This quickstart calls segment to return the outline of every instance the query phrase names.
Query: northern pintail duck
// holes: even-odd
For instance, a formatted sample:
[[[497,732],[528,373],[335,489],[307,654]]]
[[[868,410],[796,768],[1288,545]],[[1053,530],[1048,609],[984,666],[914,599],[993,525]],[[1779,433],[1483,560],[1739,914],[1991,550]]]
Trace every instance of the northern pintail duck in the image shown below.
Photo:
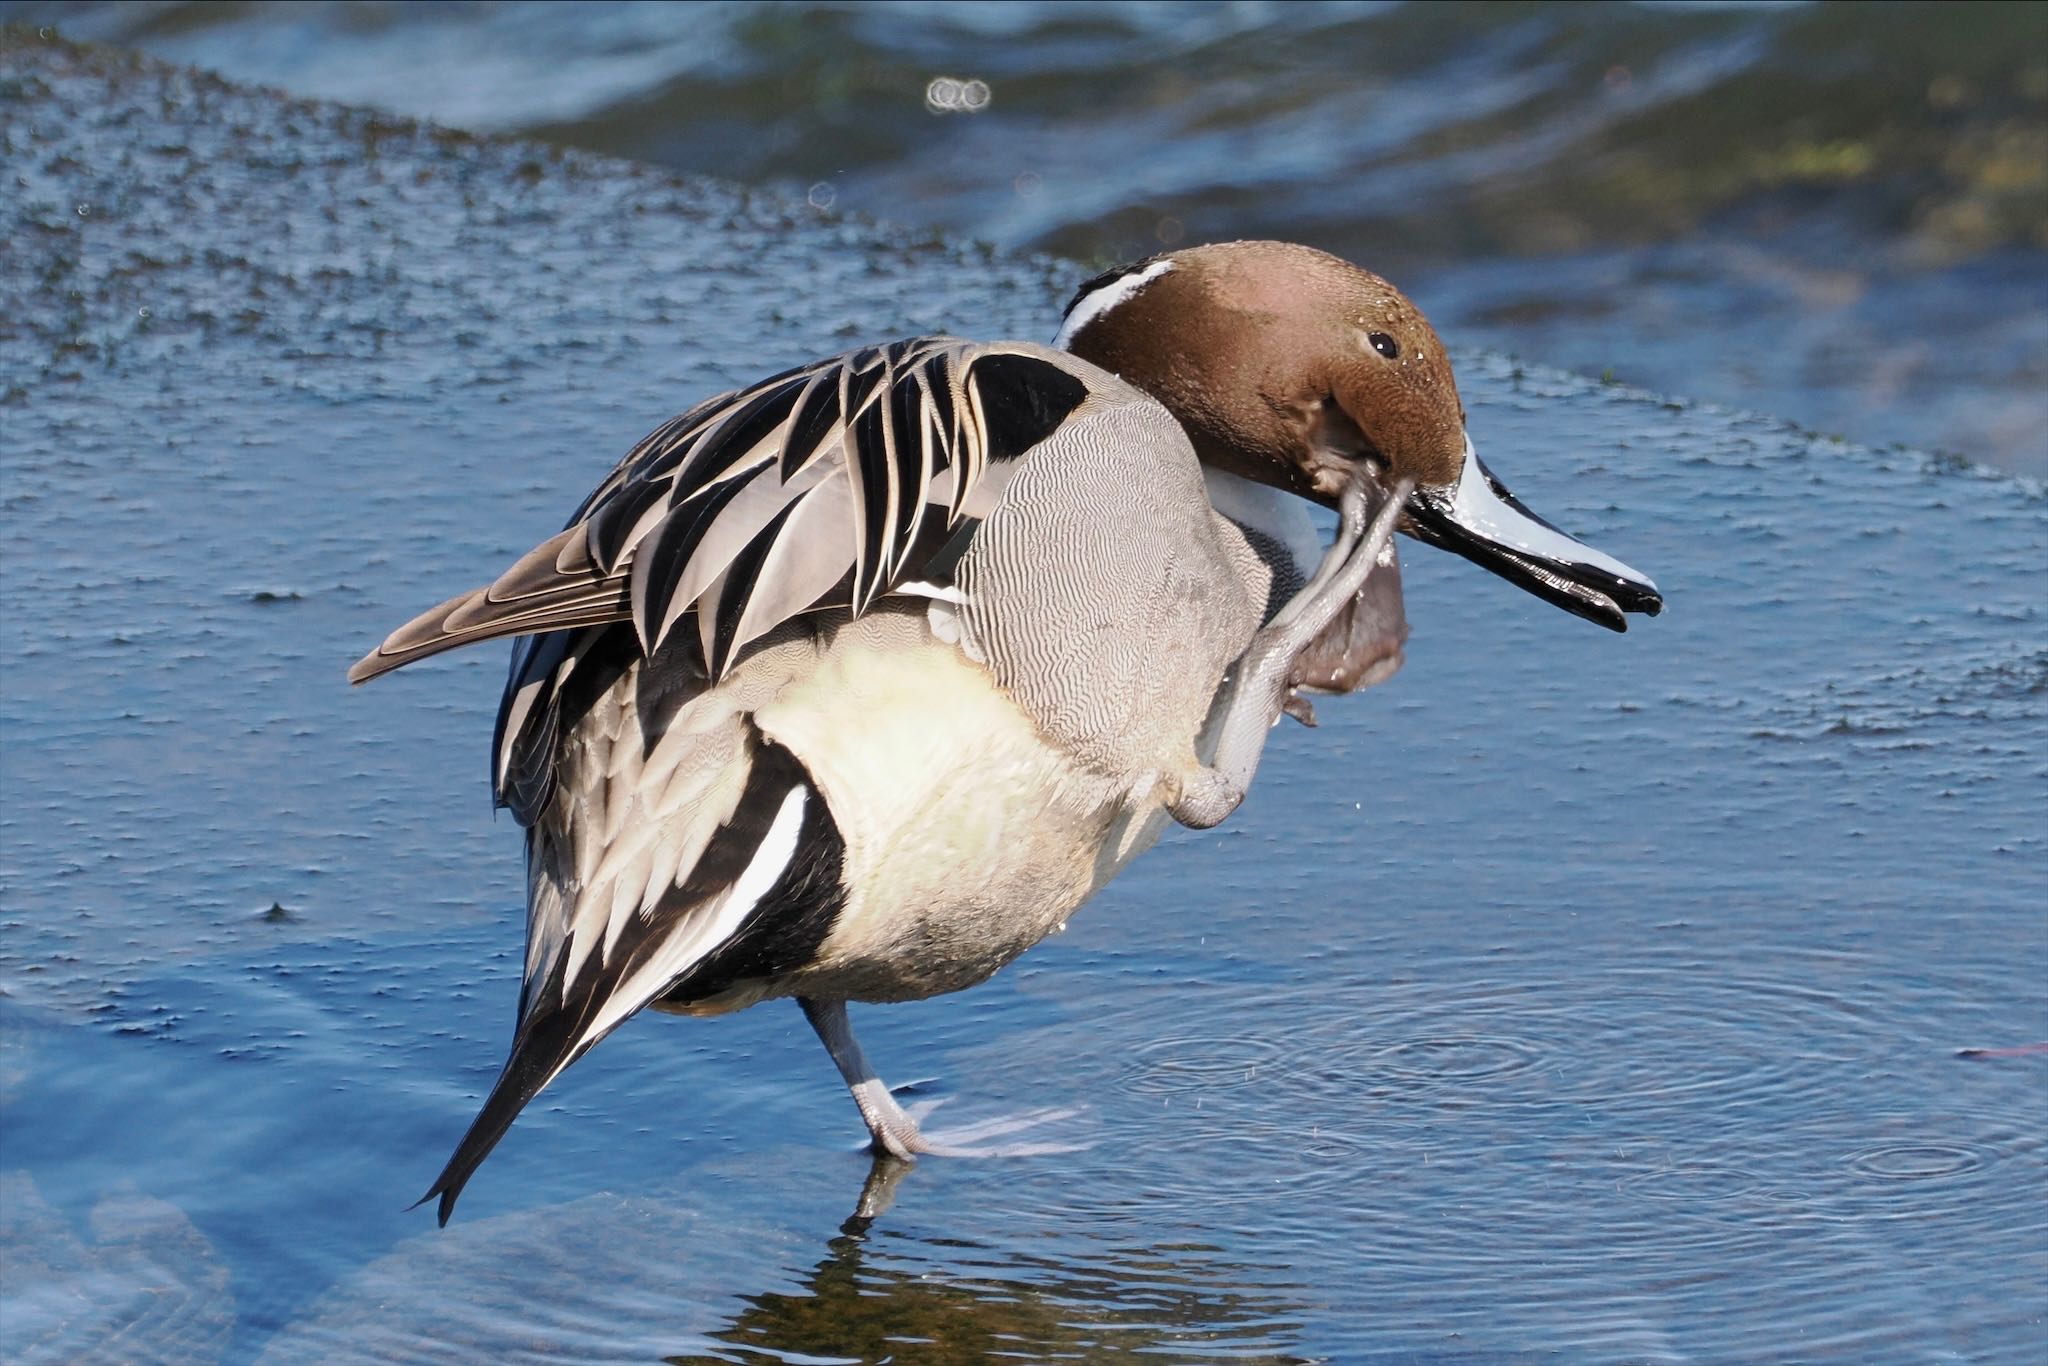
[[[1070,303],[1054,346],[930,337],[855,350],[705,401],[655,430],[588,496],[567,525],[499,577],[408,622],[350,671],[356,683],[459,644],[516,636],[495,739],[495,796],[527,827],[529,920],[518,1024],[504,1071],[432,1189],[441,1218],[526,1102],[643,1006],[706,1016],[795,996],[846,1079],[878,1152],[977,1151],[920,1129],[868,1064],[849,1029],[845,1003],[914,1000],[978,984],[1054,930],[1173,820],[1208,828],[1236,809],[1281,712],[1307,716],[1303,690],[1352,691],[1396,668],[1405,635],[1393,530],[1461,553],[1545,599],[1614,629],[1662,604],[1651,580],[1542,522],[1512,497],[1475,457],[1444,347],[1418,309],[1380,277],[1299,245],[1250,241],[1178,251],[1091,279]],[[1340,509],[1334,545],[1319,549],[1306,504]]]

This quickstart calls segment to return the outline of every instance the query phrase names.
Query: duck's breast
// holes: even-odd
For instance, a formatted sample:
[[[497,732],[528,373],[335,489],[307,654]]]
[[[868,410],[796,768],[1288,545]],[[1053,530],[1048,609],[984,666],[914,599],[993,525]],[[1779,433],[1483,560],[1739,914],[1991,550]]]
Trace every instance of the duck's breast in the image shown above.
[[[919,996],[972,985],[1053,931],[1155,835],[1159,779],[1196,764],[1198,737],[1226,670],[1243,652],[1262,615],[1264,586],[1242,537],[1214,514],[1187,438],[1158,405],[1134,395],[1130,401],[1091,401],[1054,436],[1023,458],[956,569],[957,600],[872,615],[836,628],[817,667],[755,716],[763,731],[799,754],[827,796],[847,842],[848,903],[810,979],[791,986],[875,1000]]]
[[[1093,889],[1095,857],[1128,796],[1113,777],[1090,770],[1045,738],[985,668],[931,631],[924,613],[890,610],[845,624],[832,633],[816,666],[753,716],[762,731],[797,754],[825,796],[845,841],[846,903],[813,968],[786,984],[786,990],[873,1000],[913,999],[962,988],[985,978],[1059,926]]]

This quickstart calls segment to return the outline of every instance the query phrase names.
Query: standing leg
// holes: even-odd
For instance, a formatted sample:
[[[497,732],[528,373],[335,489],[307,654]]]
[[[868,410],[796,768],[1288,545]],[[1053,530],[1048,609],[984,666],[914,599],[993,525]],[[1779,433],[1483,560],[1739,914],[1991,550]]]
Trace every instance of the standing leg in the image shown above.
[[[899,1106],[880,1077],[869,1064],[851,1030],[844,1002],[799,998],[804,1012],[838,1067],[873,1138],[874,1149],[908,1161],[925,1149],[924,1138],[914,1118]]]

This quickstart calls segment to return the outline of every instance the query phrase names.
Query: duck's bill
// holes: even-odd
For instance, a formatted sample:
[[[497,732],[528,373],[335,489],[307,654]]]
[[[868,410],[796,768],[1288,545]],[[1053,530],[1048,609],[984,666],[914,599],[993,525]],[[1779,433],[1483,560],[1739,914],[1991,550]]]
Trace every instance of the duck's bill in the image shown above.
[[[1659,614],[1664,602],[1654,582],[1636,570],[1572,538],[1524,507],[1487,469],[1468,445],[1463,471],[1457,485],[1419,489],[1410,497],[1410,531],[1426,542],[1457,553],[1559,607],[1618,632],[1626,630],[1626,613]]]

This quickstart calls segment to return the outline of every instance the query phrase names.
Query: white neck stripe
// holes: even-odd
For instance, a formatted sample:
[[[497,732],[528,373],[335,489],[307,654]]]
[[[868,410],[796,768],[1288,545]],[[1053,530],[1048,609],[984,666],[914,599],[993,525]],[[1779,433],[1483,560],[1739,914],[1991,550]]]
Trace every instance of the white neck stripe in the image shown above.
[[[1139,271],[1118,276],[1077,299],[1068,312],[1052,344],[1055,349],[1066,350],[1081,330],[1115,307],[1124,302],[1150,282],[1173,269],[1172,260],[1161,259]]]

